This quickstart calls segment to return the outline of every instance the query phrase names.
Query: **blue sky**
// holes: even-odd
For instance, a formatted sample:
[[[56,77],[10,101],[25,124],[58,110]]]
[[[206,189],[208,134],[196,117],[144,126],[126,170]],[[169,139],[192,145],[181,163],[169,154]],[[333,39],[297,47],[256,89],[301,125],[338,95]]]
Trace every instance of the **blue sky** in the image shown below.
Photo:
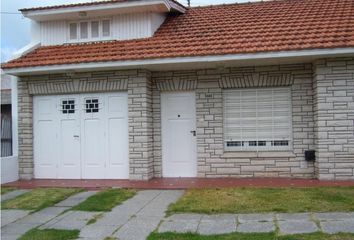
[[[73,3],[84,2],[88,2],[91,0],[1,0],[1,62],[7,61],[15,51],[21,48],[26,45],[30,42],[30,25],[28,20],[24,18],[19,14],[18,9],[29,7],[42,6]],[[191,0],[192,6],[218,4],[240,2],[253,1],[251,0]],[[185,4],[188,0],[178,0],[182,3]]]

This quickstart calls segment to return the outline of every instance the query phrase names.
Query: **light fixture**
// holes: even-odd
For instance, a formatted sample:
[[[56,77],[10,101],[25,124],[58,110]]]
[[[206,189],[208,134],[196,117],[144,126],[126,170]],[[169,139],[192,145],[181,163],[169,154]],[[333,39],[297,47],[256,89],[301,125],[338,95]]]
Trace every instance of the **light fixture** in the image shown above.
[[[78,13],[79,17],[86,17],[87,16],[87,12],[83,11],[81,11]]]

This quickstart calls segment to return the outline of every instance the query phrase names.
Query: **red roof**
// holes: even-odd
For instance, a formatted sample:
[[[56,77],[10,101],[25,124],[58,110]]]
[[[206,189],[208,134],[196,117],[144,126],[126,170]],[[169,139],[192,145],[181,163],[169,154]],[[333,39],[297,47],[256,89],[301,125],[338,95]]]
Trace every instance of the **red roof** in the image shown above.
[[[4,64],[3,68],[12,68],[81,63],[164,58],[195,56],[217,55],[266,52],[313,49],[338,48],[354,47],[354,0],[279,0],[273,1],[239,4],[222,5],[191,8],[183,14],[171,14],[152,37],[138,40],[116,41],[41,47],[22,57]]]

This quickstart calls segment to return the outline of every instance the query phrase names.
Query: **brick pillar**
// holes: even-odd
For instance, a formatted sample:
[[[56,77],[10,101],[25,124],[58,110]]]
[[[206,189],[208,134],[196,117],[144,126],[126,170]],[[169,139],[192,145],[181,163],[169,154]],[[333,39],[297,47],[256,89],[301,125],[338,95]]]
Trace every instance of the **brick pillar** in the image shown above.
[[[327,59],[319,60],[314,63],[314,106],[316,157],[316,174],[319,179],[337,180],[354,179],[354,58],[336,58],[334,59]]]
[[[128,86],[129,132],[129,147],[130,169],[130,180],[147,180],[153,178],[153,129],[152,106],[152,88],[150,72],[142,70],[138,70],[137,76],[129,76]]]
[[[33,148],[33,123],[32,119],[33,109],[33,98],[29,93],[28,84],[25,79],[19,79],[18,84],[18,151],[19,171],[19,175],[20,179],[31,179],[34,177]]]

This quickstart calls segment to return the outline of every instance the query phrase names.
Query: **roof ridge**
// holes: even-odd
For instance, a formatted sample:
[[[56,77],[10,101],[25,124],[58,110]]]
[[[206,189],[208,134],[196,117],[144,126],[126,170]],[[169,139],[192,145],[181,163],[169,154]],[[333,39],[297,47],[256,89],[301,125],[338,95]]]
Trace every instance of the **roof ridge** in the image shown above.
[[[201,6],[188,7],[191,9],[202,8],[206,8],[219,7],[235,5],[239,6],[240,5],[247,5],[260,4],[264,4],[284,2],[304,1],[310,1],[308,0],[260,0],[244,2],[238,2],[235,0],[237,2],[232,3],[213,4]],[[314,1],[318,1],[316,0],[311,0]]]

